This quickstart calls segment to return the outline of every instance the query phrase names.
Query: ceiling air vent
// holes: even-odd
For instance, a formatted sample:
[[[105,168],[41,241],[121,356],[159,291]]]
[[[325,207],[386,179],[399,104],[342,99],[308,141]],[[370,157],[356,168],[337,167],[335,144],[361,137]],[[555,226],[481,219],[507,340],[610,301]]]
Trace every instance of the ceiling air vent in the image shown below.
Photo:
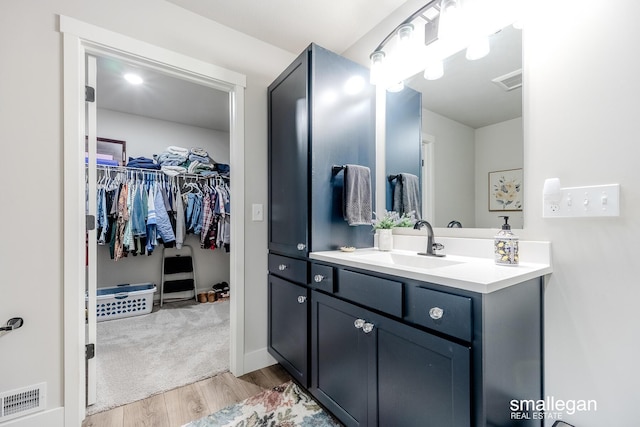
[[[46,383],[41,383],[35,385],[6,392],[0,393],[0,424],[8,420],[26,415],[46,409]]]
[[[491,81],[507,92],[517,88],[522,86],[522,69],[519,69],[494,79]]]

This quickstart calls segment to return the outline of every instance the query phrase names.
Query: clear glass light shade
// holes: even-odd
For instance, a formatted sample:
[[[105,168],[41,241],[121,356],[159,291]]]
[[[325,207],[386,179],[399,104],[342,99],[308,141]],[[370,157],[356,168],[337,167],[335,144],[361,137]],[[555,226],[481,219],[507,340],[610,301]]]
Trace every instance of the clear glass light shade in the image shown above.
[[[370,55],[370,83],[374,85],[383,80],[384,69],[384,65],[385,53],[382,51],[376,51]]]
[[[410,43],[412,36],[414,32],[414,25],[410,23],[408,23],[400,26],[397,31],[398,40],[401,45]]]
[[[488,35],[483,37],[479,37],[472,41],[470,45],[467,47],[466,54],[466,58],[469,60],[476,60],[484,57],[489,54],[490,50],[490,45]]]

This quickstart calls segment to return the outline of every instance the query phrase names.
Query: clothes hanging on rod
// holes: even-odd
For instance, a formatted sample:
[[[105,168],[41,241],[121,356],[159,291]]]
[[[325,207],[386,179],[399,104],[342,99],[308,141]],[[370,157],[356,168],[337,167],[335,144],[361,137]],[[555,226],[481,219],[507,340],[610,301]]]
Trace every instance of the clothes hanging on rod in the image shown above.
[[[97,210],[98,244],[109,245],[111,258],[117,260],[130,255],[151,255],[158,244],[168,247],[182,247],[187,234],[199,235],[201,248],[208,249],[224,248],[227,253],[230,249],[230,213],[229,208],[230,200],[229,177],[215,173],[206,176],[185,174],[169,176],[157,170],[134,168],[98,166],[97,193]]]

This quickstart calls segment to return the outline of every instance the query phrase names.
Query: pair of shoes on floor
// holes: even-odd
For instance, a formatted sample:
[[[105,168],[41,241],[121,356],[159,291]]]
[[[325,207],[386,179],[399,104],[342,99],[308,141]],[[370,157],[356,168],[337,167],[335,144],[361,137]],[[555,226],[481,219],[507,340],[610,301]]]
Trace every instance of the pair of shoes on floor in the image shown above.
[[[223,281],[212,286],[213,291],[216,293],[216,297],[217,299],[229,297],[229,293],[230,287],[228,283]]]

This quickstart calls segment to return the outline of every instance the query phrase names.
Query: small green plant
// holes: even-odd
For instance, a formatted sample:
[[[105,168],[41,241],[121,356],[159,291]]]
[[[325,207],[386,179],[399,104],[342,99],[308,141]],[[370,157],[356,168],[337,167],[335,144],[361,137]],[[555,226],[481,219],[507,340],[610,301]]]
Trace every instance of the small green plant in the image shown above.
[[[374,230],[383,229],[391,229],[397,227],[412,227],[415,223],[415,216],[413,212],[405,213],[401,216],[396,212],[394,211],[388,211],[380,218],[372,220],[372,225]]]
[[[399,227],[410,228],[414,226],[416,222],[415,213],[416,212],[412,211],[408,213],[404,213],[399,219],[395,227]]]

